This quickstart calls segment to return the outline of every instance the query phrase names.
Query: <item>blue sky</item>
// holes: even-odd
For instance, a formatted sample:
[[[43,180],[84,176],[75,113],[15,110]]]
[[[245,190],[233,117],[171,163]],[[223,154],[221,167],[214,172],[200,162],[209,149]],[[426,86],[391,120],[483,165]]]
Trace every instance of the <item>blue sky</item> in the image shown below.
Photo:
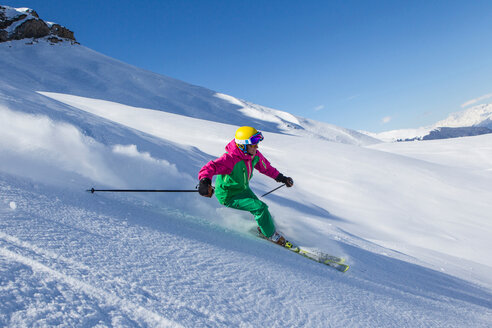
[[[256,103],[347,128],[377,132],[394,129],[425,126],[445,118],[452,112],[460,111],[475,104],[492,101],[492,1],[350,1],[238,0],[206,1],[129,1],[125,0],[87,1],[0,1],[3,5],[34,8],[43,19],[59,23],[73,30],[78,41],[89,48],[139,67]]]

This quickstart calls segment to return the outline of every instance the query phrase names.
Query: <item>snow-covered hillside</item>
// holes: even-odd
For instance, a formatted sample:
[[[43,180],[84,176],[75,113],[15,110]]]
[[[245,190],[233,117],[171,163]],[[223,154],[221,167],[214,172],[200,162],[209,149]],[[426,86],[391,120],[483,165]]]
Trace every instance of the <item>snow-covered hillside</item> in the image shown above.
[[[492,321],[492,258],[488,255],[491,247],[492,179],[492,135],[413,144],[412,150],[400,144],[360,147],[374,142],[349,130],[307,120],[132,67],[78,45],[16,42],[0,43],[0,274],[0,326],[172,326],[255,327],[259,326],[354,327],[489,327]],[[199,168],[222,152],[239,124],[253,124],[266,132],[259,150],[282,172],[294,178],[295,187],[281,189],[265,197],[279,229],[298,245],[344,256],[352,268],[344,274],[308,260],[252,235],[256,223],[249,214],[223,208],[215,201],[194,194],[90,194],[84,190],[93,187],[164,189],[194,189]],[[257,172],[251,183],[258,195],[279,185]]]
[[[364,145],[377,143],[379,141],[358,132],[294,116],[288,113],[253,104],[203,88],[137,68],[100,54],[83,46],[66,43],[51,45],[46,42],[40,42],[30,47],[23,40],[16,42],[6,42],[0,45],[0,64],[3,74],[8,80],[5,97],[15,90],[56,92],[117,102],[132,106],[149,108],[191,117],[235,125],[254,125],[265,131],[278,132],[300,135],[311,135],[330,140],[352,144]],[[44,101],[33,94],[30,98],[36,103]]]
[[[377,133],[363,132],[371,137],[388,142],[400,140],[427,139],[436,139],[453,138],[463,136],[470,136],[484,134],[492,132],[492,104],[482,104],[470,108],[463,111],[451,114],[447,118],[436,123],[430,126],[413,129],[404,129],[388,131]]]

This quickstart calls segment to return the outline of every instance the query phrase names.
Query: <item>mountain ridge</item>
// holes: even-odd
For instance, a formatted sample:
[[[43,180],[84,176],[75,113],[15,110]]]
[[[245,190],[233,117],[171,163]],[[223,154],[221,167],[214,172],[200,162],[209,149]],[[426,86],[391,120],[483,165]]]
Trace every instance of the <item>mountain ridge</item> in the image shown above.
[[[480,135],[485,134],[492,133],[492,104],[480,104],[459,112],[452,113],[447,118],[437,122],[430,126],[411,129],[402,129],[386,131],[378,133],[359,131],[380,140],[387,142],[425,140],[430,140],[452,138]]]

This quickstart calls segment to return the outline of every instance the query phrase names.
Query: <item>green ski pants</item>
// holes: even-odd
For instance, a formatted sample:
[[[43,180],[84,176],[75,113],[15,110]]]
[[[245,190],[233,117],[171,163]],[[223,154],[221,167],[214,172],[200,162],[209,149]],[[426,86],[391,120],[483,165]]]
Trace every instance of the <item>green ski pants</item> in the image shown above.
[[[248,187],[246,190],[226,201],[222,204],[228,207],[237,209],[247,211],[254,215],[255,219],[263,234],[267,237],[272,236],[275,231],[275,227],[270,213],[266,204],[258,199],[258,197],[251,191]]]

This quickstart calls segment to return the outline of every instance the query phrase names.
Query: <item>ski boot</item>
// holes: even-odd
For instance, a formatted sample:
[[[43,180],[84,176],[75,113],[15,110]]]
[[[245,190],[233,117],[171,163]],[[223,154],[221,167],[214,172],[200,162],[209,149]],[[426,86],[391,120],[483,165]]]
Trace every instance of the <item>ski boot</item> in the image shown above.
[[[264,237],[263,233],[262,233],[260,228],[258,226],[258,232],[260,236],[262,236],[268,240],[272,242],[288,249],[295,252],[299,252],[300,249],[287,240],[281,234],[276,231],[274,233],[271,237],[268,238]]]

